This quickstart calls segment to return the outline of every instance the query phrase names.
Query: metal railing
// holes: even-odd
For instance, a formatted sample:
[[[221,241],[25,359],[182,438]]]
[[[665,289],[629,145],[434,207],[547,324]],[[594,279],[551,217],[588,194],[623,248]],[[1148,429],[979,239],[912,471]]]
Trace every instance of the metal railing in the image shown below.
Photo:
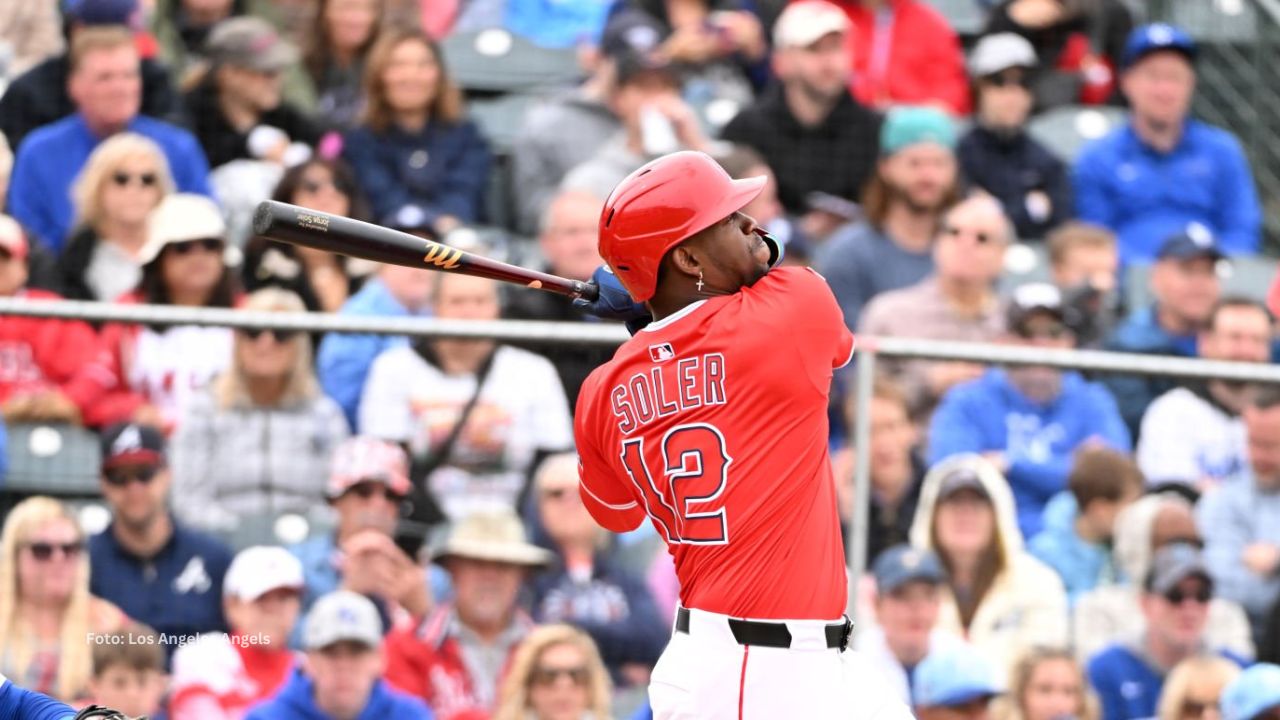
[[[198,325],[243,328],[274,328],[313,332],[332,332],[473,338],[595,346],[618,345],[629,337],[619,324],[520,321],[457,321],[429,318],[362,317],[317,313],[290,313],[64,301],[36,301],[0,297],[0,316],[8,315],[160,325]],[[963,361],[987,364],[1048,366],[1087,372],[1203,379],[1222,379],[1261,383],[1280,383],[1280,365],[1255,364],[1084,350],[1052,350],[1022,346],[886,337],[859,337],[855,361],[855,416],[850,441],[853,448],[869,448],[872,387],[879,358]],[[847,543],[852,585],[855,589],[866,570],[867,526],[870,501],[869,453],[856,451],[853,482],[855,490],[854,515]],[[849,613],[853,615],[855,593],[851,593]]]

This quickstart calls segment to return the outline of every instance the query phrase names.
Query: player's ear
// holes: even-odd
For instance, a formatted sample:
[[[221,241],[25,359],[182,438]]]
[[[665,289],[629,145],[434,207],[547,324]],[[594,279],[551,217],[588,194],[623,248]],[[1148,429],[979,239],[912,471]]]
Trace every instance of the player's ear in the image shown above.
[[[686,243],[675,248],[670,252],[669,256],[672,267],[682,274],[692,278],[698,277],[706,268],[699,253]]]

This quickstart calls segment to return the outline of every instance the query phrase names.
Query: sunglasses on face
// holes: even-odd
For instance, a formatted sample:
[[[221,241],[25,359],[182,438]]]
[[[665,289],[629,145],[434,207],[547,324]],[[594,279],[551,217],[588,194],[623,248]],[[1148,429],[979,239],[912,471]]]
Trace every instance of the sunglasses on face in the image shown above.
[[[346,492],[366,500],[378,496],[393,502],[398,502],[403,500],[403,496],[393,492],[385,485],[381,482],[377,481],[365,481],[356,484],[350,487]]]
[[[992,239],[986,232],[970,230],[949,225],[943,228],[943,233],[950,237],[955,237],[968,236],[972,237],[980,244],[987,244]]]
[[[127,186],[136,180],[141,187],[152,187],[156,185],[158,179],[156,174],[152,172],[146,172],[135,174],[122,171],[115,171],[111,177],[112,181],[116,186],[123,187]]]
[[[984,81],[994,87],[1000,88],[1013,87],[1019,87],[1024,89],[1028,89],[1030,85],[1029,79],[1024,75],[1020,73],[1016,74],[1000,74],[989,76]]]
[[[548,667],[535,667],[530,677],[531,684],[538,686],[551,686],[561,677],[567,677],[575,686],[582,687],[586,685],[588,678],[588,673],[585,667],[579,666],[566,668]]]
[[[1066,337],[1070,330],[1065,325],[1059,324],[1036,328],[1020,328],[1017,333],[1020,338],[1031,340],[1057,340]]]
[[[1172,605],[1180,605],[1184,602],[1189,600],[1194,601],[1198,604],[1205,604],[1211,601],[1212,595],[1210,588],[1203,586],[1199,586],[1194,591],[1186,592],[1181,588],[1175,587],[1163,596]]]
[[[1217,709],[1218,703],[1214,701],[1199,701],[1191,699],[1183,700],[1181,708],[1181,715],[1184,717],[1194,717],[1199,718],[1204,716],[1208,711]]]
[[[297,335],[297,331],[291,330],[263,328],[247,328],[239,331],[248,341],[256,341],[260,336],[265,335],[271,336],[274,342],[281,343],[287,342]]]
[[[188,255],[197,249],[201,249],[209,253],[222,253],[225,247],[225,243],[222,239],[216,238],[205,238],[203,239],[171,243],[168,247],[168,251],[175,255],[184,256]]]
[[[316,193],[325,190],[335,190],[345,194],[345,192],[334,180],[304,179],[299,183],[299,190],[308,193]]]
[[[34,559],[41,562],[47,562],[54,557],[55,552],[67,559],[75,559],[80,555],[83,545],[79,540],[67,543],[32,542],[26,545]]]
[[[118,488],[123,488],[135,481],[147,486],[156,476],[159,469],[153,466],[144,466],[130,469],[115,469],[107,471],[104,476],[108,485]]]
[[[542,491],[542,496],[546,499],[554,501],[559,501],[569,496],[572,491],[572,488],[566,487],[561,487],[559,488],[550,488]]]

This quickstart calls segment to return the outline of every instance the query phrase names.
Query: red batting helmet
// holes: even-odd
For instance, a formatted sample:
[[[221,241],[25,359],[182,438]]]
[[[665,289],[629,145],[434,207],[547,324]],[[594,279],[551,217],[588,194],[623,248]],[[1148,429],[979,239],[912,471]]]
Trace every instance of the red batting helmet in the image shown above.
[[[765,177],[734,180],[708,155],[693,151],[679,151],[653,160],[632,173],[615,188],[605,203],[599,225],[599,253],[635,300],[641,302],[649,300],[656,290],[660,262],[667,252],[684,240],[724,219],[750,202],[760,193],[766,181]]]

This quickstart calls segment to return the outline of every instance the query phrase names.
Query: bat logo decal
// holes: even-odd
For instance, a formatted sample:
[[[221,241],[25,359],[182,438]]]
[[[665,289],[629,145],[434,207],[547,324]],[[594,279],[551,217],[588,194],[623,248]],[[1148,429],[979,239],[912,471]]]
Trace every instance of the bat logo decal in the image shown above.
[[[329,229],[329,219],[321,215],[304,213],[297,213],[297,222],[299,226],[309,229],[327,232]]]
[[[463,253],[460,249],[453,248],[429,241],[425,241],[426,253],[424,257],[424,262],[433,265],[442,270],[450,270],[456,268]]]

